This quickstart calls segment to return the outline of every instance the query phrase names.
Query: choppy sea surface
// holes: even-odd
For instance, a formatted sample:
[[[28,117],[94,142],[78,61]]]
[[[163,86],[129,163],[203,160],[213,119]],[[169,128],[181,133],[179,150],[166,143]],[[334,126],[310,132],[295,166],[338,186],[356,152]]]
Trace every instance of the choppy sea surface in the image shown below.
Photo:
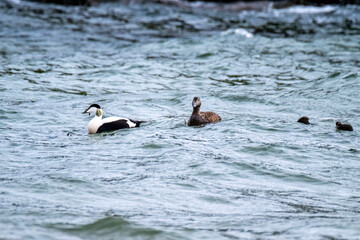
[[[360,6],[293,7],[280,10],[267,9],[261,12],[235,12],[197,7],[184,8],[157,4],[106,4],[90,7],[70,7],[32,3],[24,1],[0,1],[0,239],[360,239]],[[91,117],[81,114],[92,103],[100,103],[106,116],[119,116],[148,121],[139,128],[91,135],[87,131],[87,124]],[[222,122],[201,127],[188,127],[185,123],[192,112],[191,101],[194,96],[201,97],[203,111],[214,111],[222,117]],[[335,121],[353,124],[354,132],[340,132],[335,129]],[[297,124],[297,118],[307,115],[312,125]]]

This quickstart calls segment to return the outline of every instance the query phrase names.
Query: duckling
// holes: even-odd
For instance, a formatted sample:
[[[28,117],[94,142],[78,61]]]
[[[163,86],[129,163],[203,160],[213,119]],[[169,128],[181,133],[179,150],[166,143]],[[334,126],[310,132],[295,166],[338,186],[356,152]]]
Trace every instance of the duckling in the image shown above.
[[[309,119],[307,116],[301,116],[303,117],[299,118],[297,122],[309,125],[310,124]]]
[[[353,127],[349,124],[342,124],[341,122],[337,121],[336,124],[336,129],[338,130],[349,131],[353,131]]]

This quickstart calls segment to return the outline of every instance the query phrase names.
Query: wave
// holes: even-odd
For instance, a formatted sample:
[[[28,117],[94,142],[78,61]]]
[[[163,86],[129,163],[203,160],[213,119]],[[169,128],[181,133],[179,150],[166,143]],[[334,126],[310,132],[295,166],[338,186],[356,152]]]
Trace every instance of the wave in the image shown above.
[[[253,34],[246,30],[242,28],[237,28],[233,29],[229,29],[225,31],[221,32],[221,35],[229,35],[233,34],[246,37],[247,38],[252,38],[253,36]]]
[[[161,238],[163,236],[167,234],[161,230],[156,229],[148,227],[144,227],[134,223],[127,221],[120,217],[112,216],[108,216],[106,217],[95,221],[95,222],[83,225],[75,226],[72,228],[60,228],[60,230],[69,234],[77,236],[81,238],[88,239],[152,239],[157,237]]]
[[[284,9],[277,10],[275,11],[283,12],[299,14],[318,14],[331,13],[335,11],[336,11],[337,8],[333,6],[327,5],[326,6],[322,6],[318,7],[314,6],[294,6]]]

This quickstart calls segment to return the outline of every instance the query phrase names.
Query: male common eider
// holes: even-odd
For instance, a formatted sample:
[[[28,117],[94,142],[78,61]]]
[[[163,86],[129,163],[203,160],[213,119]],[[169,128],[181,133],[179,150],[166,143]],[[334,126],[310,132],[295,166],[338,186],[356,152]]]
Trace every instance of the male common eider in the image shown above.
[[[342,123],[338,121],[337,123],[336,121],[336,129],[339,130],[349,131],[353,131],[353,129],[351,125],[349,124],[342,124]]]
[[[187,124],[189,125],[187,126],[196,126],[205,124],[209,123],[213,123],[221,121],[221,117],[217,114],[213,112],[200,112],[200,110],[201,102],[199,97],[194,97],[193,102],[192,100],[193,111]]]
[[[94,112],[95,112],[95,116],[88,124],[88,130],[91,134],[104,132],[108,131],[112,131],[120,129],[127,128],[139,127],[141,123],[145,122],[143,121],[135,121],[130,119],[117,117],[110,117],[102,119],[103,113],[102,109],[101,108],[98,104],[92,104],[82,113],[89,113],[89,115]]]
[[[305,116],[304,116],[300,118],[299,118],[297,122],[305,124],[308,124],[306,125],[311,124],[309,122],[309,118]]]

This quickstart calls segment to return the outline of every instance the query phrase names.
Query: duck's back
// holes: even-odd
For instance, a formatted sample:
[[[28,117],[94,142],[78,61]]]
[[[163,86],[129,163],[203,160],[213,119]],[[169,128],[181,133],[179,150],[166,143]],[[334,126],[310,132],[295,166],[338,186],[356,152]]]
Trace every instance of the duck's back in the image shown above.
[[[338,125],[335,127],[339,130],[349,131],[353,131],[353,129],[351,125],[349,124],[341,124],[339,125]]]
[[[221,121],[221,117],[217,114],[213,112],[200,112],[200,114],[205,123],[213,123]]]
[[[127,119],[119,118],[117,119],[118,120],[105,122],[98,128],[97,133],[111,131],[117,130],[125,128],[130,128],[136,125],[132,123],[129,124],[130,121]]]

